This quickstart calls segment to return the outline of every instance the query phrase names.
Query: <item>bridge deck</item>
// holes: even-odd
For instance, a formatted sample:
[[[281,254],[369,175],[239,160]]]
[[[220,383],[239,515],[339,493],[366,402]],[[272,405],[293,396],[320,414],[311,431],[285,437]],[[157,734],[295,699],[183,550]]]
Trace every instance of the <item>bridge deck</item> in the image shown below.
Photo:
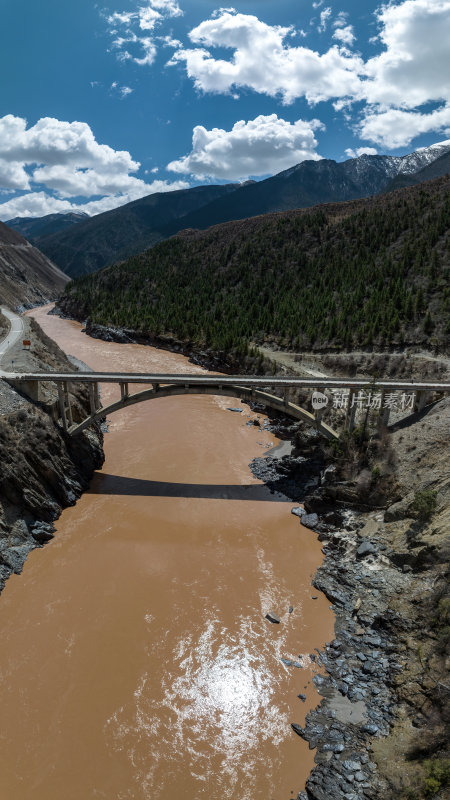
[[[0,378],[13,381],[47,381],[81,383],[118,383],[141,384],[172,384],[209,387],[231,385],[245,387],[293,387],[297,388],[362,389],[372,387],[387,391],[425,391],[450,392],[450,382],[395,381],[385,380],[341,378],[300,378],[292,376],[263,376],[183,374],[155,373],[122,373],[88,372],[60,373],[56,372],[42,373],[22,373],[0,372]]]

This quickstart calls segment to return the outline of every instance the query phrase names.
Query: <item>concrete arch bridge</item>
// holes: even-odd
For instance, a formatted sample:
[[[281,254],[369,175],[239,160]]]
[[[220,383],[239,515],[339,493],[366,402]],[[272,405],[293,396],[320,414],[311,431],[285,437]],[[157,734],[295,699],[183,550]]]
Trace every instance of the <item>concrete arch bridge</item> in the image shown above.
[[[41,383],[51,381],[57,384],[58,392],[58,416],[65,431],[71,436],[76,436],[95,422],[119,410],[138,403],[176,395],[193,394],[221,395],[258,403],[309,424],[330,440],[338,439],[340,434],[322,419],[324,408],[311,412],[287,400],[288,390],[293,388],[313,390],[323,393],[328,390],[340,393],[344,427],[351,432],[355,423],[355,417],[361,396],[379,397],[376,406],[379,423],[387,425],[392,402],[386,402],[397,393],[413,396],[409,409],[412,415],[422,410],[431,396],[435,397],[450,392],[450,383],[425,383],[409,381],[372,381],[341,378],[301,378],[290,376],[241,376],[190,374],[106,373],[84,372],[62,373],[4,373],[0,376],[36,401],[41,400]],[[69,388],[70,384],[88,384],[90,397],[90,409],[85,419],[75,425],[72,416]],[[99,387],[101,383],[117,384],[120,388],[120,399],[106,406],[101,405]],[[130,393],[130,385],[139,385],[139,391]],[[281,397],[267,390],[275,388],[282,393]]]

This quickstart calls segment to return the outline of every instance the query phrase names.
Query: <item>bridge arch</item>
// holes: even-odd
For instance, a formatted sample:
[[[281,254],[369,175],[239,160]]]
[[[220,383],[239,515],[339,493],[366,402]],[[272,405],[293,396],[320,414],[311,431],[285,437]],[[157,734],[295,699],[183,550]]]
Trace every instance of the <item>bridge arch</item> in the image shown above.
[[[94,422],[117,411],[138,403],[161,398],[179,395],[196,395],[203,394],[238,398],[247,402],[258,402],[265,406],[281,412],[291,417],[305,422],[316,428],[322,435],[331,440],[338,439],[339,435],[335,430],[321,420],[319,415],[312,414],[301,407],[284,399],[260,390],[238,386],[195,386],[172,384],[144,390],[131,395],[126,395],[108,406],[99,408],[82,422],[70,428],[70,435],[76,435],[80,433]]]

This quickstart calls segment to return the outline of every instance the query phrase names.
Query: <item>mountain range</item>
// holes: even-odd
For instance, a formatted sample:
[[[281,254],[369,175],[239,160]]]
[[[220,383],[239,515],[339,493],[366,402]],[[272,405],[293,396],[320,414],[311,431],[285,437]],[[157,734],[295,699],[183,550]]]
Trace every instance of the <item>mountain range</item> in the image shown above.
[[[354,200],[404,187],[446,174],[450,171],[450,139],[404,156],[364,155],[341,162],[331,160],[305,161],[274,176],[261,181],[242,184],[210,185],[166,193],[156,193],[90,218],[75,219],[75,215],[52,215],[34,220],[19,218],[7,221],[10,226],[26,235],[66,273],[72,277],[92,272],[144,250],[184,229],[204,229],[223,222],[248,218],[277,211],[285,211],[324,203]]]

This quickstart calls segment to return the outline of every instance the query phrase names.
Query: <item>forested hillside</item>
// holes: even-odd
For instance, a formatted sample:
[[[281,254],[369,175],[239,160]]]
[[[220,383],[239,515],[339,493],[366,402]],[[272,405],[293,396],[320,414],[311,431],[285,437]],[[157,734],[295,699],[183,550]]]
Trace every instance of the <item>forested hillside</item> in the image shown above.
[[[208,349],[245,351],[251,342],[272,341],[289,348],[379,346],[417,344],[445,347],[450,335],[450,180],[448,176],[424,184],[366,200],[320,206],[310,209],[279,213],[221,225],[205,231],[186,231],[129,260],[70,283],[59,305],[64,312],[102,324],[128,328],[153,336],[168,334]]]

